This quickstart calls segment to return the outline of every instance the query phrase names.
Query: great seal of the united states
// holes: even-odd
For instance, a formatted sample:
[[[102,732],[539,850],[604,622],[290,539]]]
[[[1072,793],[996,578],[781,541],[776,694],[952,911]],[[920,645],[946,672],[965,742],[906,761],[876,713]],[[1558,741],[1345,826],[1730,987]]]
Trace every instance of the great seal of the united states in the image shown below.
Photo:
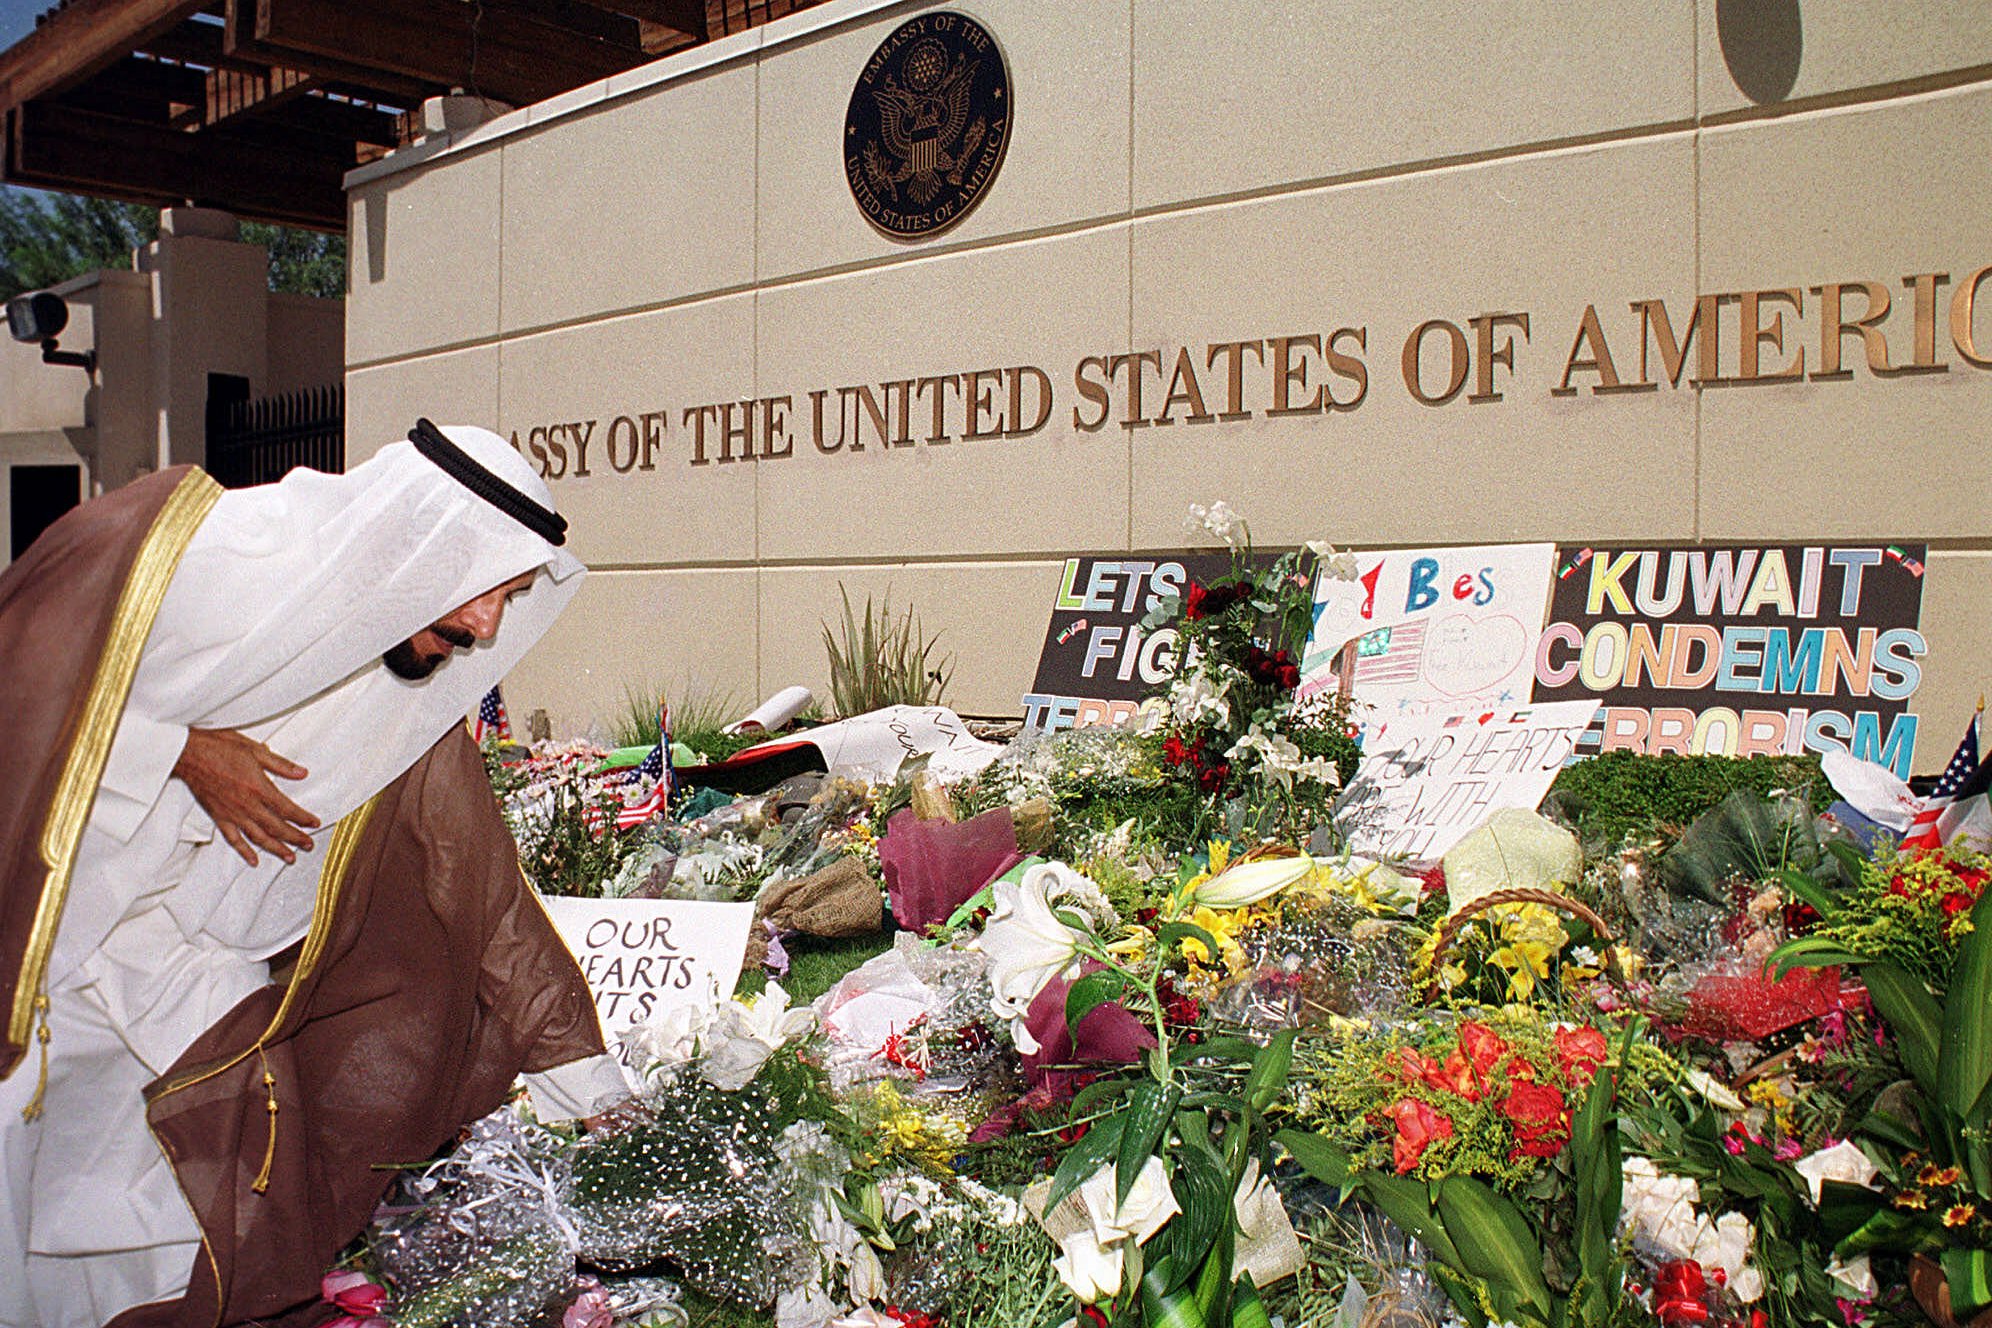
[[[920,238],[943,232],[967,215],[993,184],[1007,148],[1011,123],[1011,93],[1006,62],[993,36],[975,20],[958,13],[942,10],[910,18],[883,41],[863,67],[849,103],[844,140],[845,172],[859,209],[876,228],[898,239]]]

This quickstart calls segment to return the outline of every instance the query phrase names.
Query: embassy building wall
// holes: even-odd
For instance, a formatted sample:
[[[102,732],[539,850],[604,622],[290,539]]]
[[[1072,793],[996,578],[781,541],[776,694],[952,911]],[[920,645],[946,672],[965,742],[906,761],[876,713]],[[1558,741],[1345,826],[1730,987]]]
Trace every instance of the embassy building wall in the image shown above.
[[[1917,770],[1940,768],[1982,687],[1992,598],[1992,275],[1992,32],[1980,6],[1929,0],[1718,0],[1310,5],[1239,0],[967,0],[951,5],[837,1],[397,152],[352,174],[347,436],[353,460],[405,434],[415,415],[495,426],[546,473],[592,574],[572,610],[506,684],[513,715],[544,707],[560,733],[585,729],[646,684],[754,698],[828,676],[820,623],[841,613],[839,588],[913,605],[958,661],[949,700],[966,714],[1019,714],[1068,555],[1183,549],[1187,505],[1226,499],[1265,546],[1320,539],[1355,548],[1542,540],[1571,544],[1924,542]],[[1001,84],[982,66],[967,19],[1001,50]]]

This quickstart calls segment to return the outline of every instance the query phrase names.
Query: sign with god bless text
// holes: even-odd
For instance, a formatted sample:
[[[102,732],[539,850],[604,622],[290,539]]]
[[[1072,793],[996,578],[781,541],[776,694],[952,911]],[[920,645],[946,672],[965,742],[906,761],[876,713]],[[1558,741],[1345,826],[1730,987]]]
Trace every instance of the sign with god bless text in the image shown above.
[[[671,900],[553,898],[543,900],[557,930],[575,957],[594,996],[605,1036],[613,1043],[620,1033],[673,1007],[712,1004],[715,990],[722,996],[732,993],[742,964],[755,909],[754,904]]]
[[[1337,687],[1336,664],[1342,648],[1353,639],[1357,645],[1351,693],[1366,725],[1387,717],[1459,710],[1471,706],[1513,706],[1530,701],[1534,659],[1547,601],[1554,548],[1545,543],[1415,549],[1356,555],[1356,576],[1350,580],[1317,575],[1314,628],[1302,664],[1301,698]]]
[[[1859,545],[1649,546],[1559,548],[1551,615],[1536,655],[1537,700],[1589,698],[1605,707],[1585,749],[1745,756],[1845,750],[1909,777],[1918,719],[1905,710],[1921,679],[1927,646],[1919,629],[1925,546],[1905,543]]]

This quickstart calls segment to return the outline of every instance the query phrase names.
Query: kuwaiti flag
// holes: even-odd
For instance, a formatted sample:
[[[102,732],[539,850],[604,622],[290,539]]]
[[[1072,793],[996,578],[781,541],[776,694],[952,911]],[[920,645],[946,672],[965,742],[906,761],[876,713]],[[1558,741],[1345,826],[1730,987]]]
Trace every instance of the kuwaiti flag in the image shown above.
[[[1912,821],[1901,842],[1903,847],[1937,847],[1950,841],[1964,816],[1970,813],[1969,802],[1985,803],[1986,780],[1980,777],[1986,769],[1979,760],[1979,731],[1983,710],[1982,700],[1949,763]],[[1951,818],[1952,830],[1948,834],[1944,827],[1946,814],[1954,809],[1960,811],[1960,816]]]

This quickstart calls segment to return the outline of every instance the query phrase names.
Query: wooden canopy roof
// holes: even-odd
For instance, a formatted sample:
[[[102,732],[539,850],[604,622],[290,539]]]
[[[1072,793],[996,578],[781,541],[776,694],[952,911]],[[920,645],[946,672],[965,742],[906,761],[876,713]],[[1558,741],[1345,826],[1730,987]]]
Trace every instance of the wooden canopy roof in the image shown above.
[[[354,166],[414,138],[424,98],[460,90],[516,106],[536,102],[701,41],[778,17],[815,0],[66,0],[40,17],[34,32],[0,54],[0,105],[6,135],[0,173],[8,183],[165,205],[187,202],[228,209],[244,217],[333,231],[347,227],[341,177]]]

